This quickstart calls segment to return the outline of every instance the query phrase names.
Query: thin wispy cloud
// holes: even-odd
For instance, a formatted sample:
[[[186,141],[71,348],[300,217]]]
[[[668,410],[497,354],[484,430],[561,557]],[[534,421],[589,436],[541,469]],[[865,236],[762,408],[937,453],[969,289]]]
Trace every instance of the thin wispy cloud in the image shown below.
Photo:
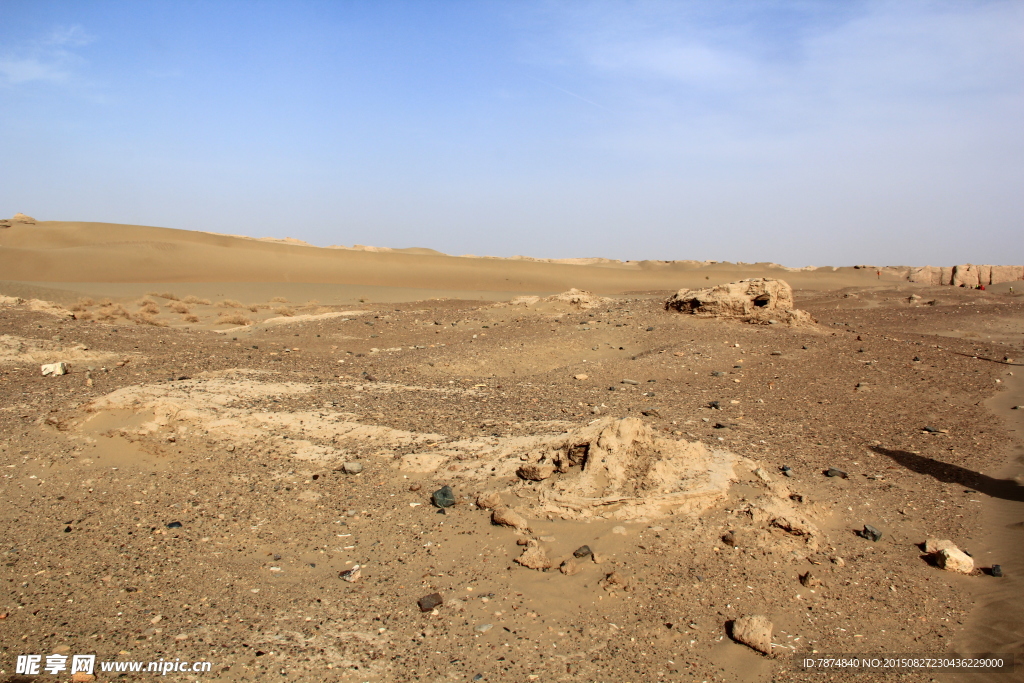
[[[36,82],[56,84],[65,84],[71,82],[75,73],[75,69],[83,63],[83,58],[74,50],[89,45],[95,39],[79,26],[64,26],[55,28],[46,35],[29,40],[0,43],[0,84],[12,86]]]

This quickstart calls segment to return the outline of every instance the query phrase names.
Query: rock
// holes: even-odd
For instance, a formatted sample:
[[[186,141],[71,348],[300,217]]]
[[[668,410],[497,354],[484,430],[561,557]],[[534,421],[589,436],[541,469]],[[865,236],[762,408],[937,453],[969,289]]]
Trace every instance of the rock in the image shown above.
[[[579,572],[579,568],[575,560],[570,558],[562,562],[558,570],[564,575],[573,575]]]
[[[606,575],[602,582],[605,587],[619,586],[622,590],[629,591],[631,587],[632,583],[629,577],[616,571],[612,571]]]
[[[480,633],[485,633],[493,628],[493,624],[482,624],[475,627],[473,631]]]
[[[364,467],[363,463],[359,462],[347,462],[342,464],[342,470],[344,473],[352,475],[361,473],[363,471]]]
[[[991,576],[998,578],[1003,576],[1001,565],[997,564],[991,565],[990,572]]]
[[[535,481],[541,481],[550,477],[555,473],[555,465],[532,463],[521,466],[517,471],[518,476],[523,479]]]
[[[942,540],[934,538],[928,538],[925,542],[924,551],[928,554],[935,554],[944,549],[952,548],[954,549],[958,549],[956,545],[950,540]]]
[[[768,656],[772,656],[772,640],[773,624],[763,615],[740,616],[733,622],[731,636],[734,640]]]
[[[731,530],[722,535],[722,542],[731,547],[734,547],[738,545],[738,541],[736,533]]]
[[[715,401],[711,401],[708,405],[708,407],[712,409],[721,410],[721,402],[717,400]]]
[[[581,381],[589,379],[587,374],[581,374],[583,373],[574,375],[574,379]]]
[[[836,468],[830,468],[825,471],[825,476],[830,477],[839,477],[844,479],[848,479],[848,475],[846,472]]]
[[[616,534],[623,535],[627,535],[627,529],[623,526],[616,526],[612,528],[611,533]]]
[[[544,570],[549,569],[552,565],[552,561],[547,557],[545,550],[538,545],[529,545],[520,557],[514,559],[515,562],[527,568],[538,570]]]
[[[858,535],[873,542],[877,542],[882,538],[883,534],[881,531],[870,525],[864,525],[863,529],[857,532]]]
[[[969,555],[954,547],[941,549],[935,556],[939,567],[948,571],[952,571],[965,574],[970,574],[974,568],[974,560]]]
[[[754,278],[709,288],[692,290],[688,289],[680,290],[665,302],[665,308],[704,317],[728,317],[745,319],[752,322],[770,322],[809,323],[814,321],[806,312],[794,309],[792,289],[786,281],[767,278]]]
[[[19,212],[15,214],[9,221],[11,223],[32,224],[36,224],[36,219]]]
[[[182,528],[182,523],[178,521],[173,521],[165,525],[169,529],[173,529]]]
[[[57,363],[45,364],[41,366],[41,371],[43,376],[58,376],[68,374],[69,370],[69,365],[64,362],[59,362]]]
[[[417,603],[421,612],[429,612],[443,604],[443,597],[438,593],[433,593],[420,598]]]
[[[418,491],[422,488],[422,484],[418,483],[414,483],[409,487],[409,491],[412,492]]]
[[[936,428],[929,426],[923,426],[922,430],[929,433],[940,433],[940,430]]]
[[[799,577],[800,582],[803,586],[808,587],[814,587],[822,585],[822,581],[816,577],[809,571]]]
[[[972,264],[954,265],[951,284],[954,286],[963,286],[973,288],[981,284],[980,272],[980,268]]]
[[[519,531],[525,532],[529,531],[529,526],[526,518],[511,508],[506,506],[501,506],[493,509],[492,514],[492,523],[498,525],[512,527]]]
[[[641,414],[648,417],[661,418],[660,413],[655,409],[641,410]]]
[[[603,564],[606,560],[604,553],[593,552],[591,555],[591,558],[595,564]]]
[[[578,548],[572,553],[575,558],[583,558],[591,555],[593,550],[587,545],[583,545]]]
[[[343,571],[339,574],[339,578],[352,583],[358,581],[361,576],[361,565],[354,565],[353,567],[345,571]]]
[[[455,505],[456,501],[453,491],[450,486],[446,485],[432,493],[432,501],[434,505],[440,508],[446,508]]]
[[[502,500],[500,494],[493,491],[488,493],[479,495],[476,500],[476,505],[482,509],[493,509],[502,506]]]
[[[794,476],[792,468],[789,466],[783,466],[782,465],[781,470],[784,476],[788,477],[792,477]]]
[[[623,384],[632,385],[639,385],[640,383],[641,382],[635,380],[629,379],[625,379],[621,380],[622,385]]]
[[[830,560],[835,566],[840,567],[845,567],[845,561],[842,557],[836,556],[831,556]]]

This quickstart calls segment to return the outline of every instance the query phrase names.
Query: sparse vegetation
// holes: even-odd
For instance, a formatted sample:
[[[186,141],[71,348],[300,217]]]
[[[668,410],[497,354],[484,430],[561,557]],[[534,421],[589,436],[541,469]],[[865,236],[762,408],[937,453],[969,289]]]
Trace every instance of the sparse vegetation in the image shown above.
[[[287,298],[279,296],[278,297],[274,297],[270,300],[272,304],[273,303],[288,303],[288,302]]]
[[[255,304],[251,304],[253,305],[248,306],[248,310],[254,313],[259,311],[259,306]]]
[[[158,297],[170,300],[179,300],[179,298],[176,294],[169,292],[166,292],[155,295]]]
[[[175,313],[182,314],[186,314],[190,313],[189,307],[185,304],[179,301],[168,302],[167,307],[168,309]]]
[[[84,298],[79,298],[77,302],[70,308],[71,311],[76,312],[81,311],[85,311],[87,307],[95,305],[95,303],[93,299],[86,297],[82,297]],[[80,315],[78,319],[82,319]]]
[[[206,299],[200,298],[194,295],[189,295],[182,299],[183,303],[195,305],[210,305],[210,300]]]
[[[108,304],[104,304],[99,313],[98,319],[104,321],[111,321],[119,318],[130,319],[132,318],[132,314],[120,304],[114,304],[111,302]]]
[[[160,313],[160,308],[154,301],[149,301],[143,304],[142,304],[139,310],[139,314],[150,316],[157,315]]]
[[[245,325],[249,325],[254,324],[252,320],[240,313],[221,313],[216,322],[218,324]]]
[[[77,312],[75,316],[77,320],[81,320],[85,321],[88,320],[92,320],[94,316],[92,312],[85,310],[86,311]]]
[[[281,316],[291,317],[295,315],[294,310],[288,307],[282,307],[284,306],[273,309],[273,312]]]
[[[199,323],[199,317],[193,314],[188,315],[183,315],[182,317],[183,321],[190,323]]]
[[[168,323],[157,319],[147,314],[141,312],[130,317],[135,323],[160,327],[166,327]]]
[[[229,299],[225,299],[217,305],[221,307],[236,308],[243,308],[243,305],[239,302],[235,300]]]

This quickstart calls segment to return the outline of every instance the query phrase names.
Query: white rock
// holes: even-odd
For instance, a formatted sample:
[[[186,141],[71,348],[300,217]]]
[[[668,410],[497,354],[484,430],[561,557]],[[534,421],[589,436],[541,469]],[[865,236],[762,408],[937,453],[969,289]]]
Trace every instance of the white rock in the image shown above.
[[[936,555],[937,562],[941,568],[950,571],[967,574],[971,573],[974,568],[974,562],[972,558],[962,551],[954,547],[940,550]]]
[[[55,376],[64,375],[69,372],[69,367],[67,363],[63,362],[57,362],[59,363],[45,364],[41,366],[41,371],[43,376]]]

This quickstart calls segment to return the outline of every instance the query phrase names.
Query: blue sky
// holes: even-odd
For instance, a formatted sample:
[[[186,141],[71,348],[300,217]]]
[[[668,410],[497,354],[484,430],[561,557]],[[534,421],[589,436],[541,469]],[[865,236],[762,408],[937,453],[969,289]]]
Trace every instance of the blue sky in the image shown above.
[[[0,0],[0,215],[22,211],[43,220],[102,221],[304,239],[316,244],[425,246],[456,254],[773,261],[791,265],[1024,263],[1024,2],[899,1],[513,2],[61,2]]]

